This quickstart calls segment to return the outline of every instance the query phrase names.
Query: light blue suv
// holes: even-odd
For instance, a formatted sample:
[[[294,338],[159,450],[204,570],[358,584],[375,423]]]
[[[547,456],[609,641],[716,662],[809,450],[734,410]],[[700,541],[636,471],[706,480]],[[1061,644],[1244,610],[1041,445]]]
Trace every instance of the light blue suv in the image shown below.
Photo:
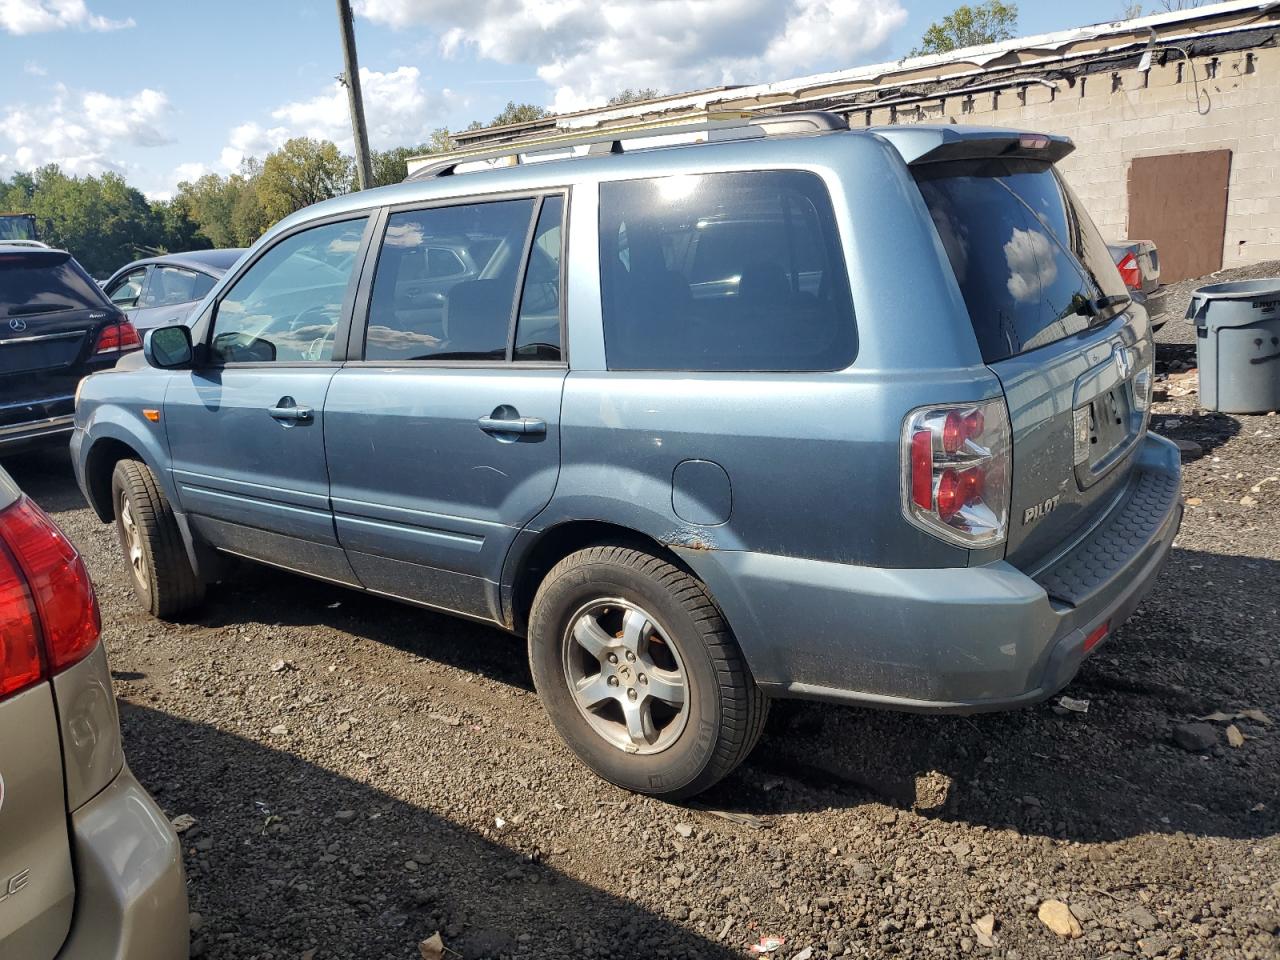
[[[1153,351],[1146,312],[1131,303],[1105,245],[1053,164],[1073,148],[1061,137],[958,126],[850,129],[832,114],[787,115],[505,148],[508,154],[449,154],[402,185],[348,195],[301,211],[274,227],[204,300],[190,326],[151,331],[141,358],[83,382],[71,443],[82,488],[103,522],[115,521],[140,601],[161,618],[191,608],[231,555],[494,624],[526,637],[534,680],[555,728],[589,767],[618,785],[663,797],[690,796],[726,776],[753,748],[772,697],[801,697],[916,711],[980,711],[1033,703],[1055,693],[1149,592],[1181,521],[1179,452],[1147,431]]]

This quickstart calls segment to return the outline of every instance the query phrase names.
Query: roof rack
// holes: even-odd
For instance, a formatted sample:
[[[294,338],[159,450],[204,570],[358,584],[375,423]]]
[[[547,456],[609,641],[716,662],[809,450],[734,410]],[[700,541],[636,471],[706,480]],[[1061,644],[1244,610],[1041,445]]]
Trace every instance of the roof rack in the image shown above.
[[[849,129],[847,119],[834,113],[822,111],[805,111],[771,115],[742,114],[726,119],[711,119],[688,123],[666,124],[640,124],[587,134],[571,133],[549,137],[510,142],[499,148],[454,151],[439,157],[405,177],[407,182],[454,175],[460,165],[485,161],[505,161],[491,166],[521,166],[540,154],[561,152],[586,145],[588,155],[626,153],[625,142],[702,134],[704,138],[693,142],[713,142],[822,133]],[[640,148],[666,145],[658,143],[640,146]]]

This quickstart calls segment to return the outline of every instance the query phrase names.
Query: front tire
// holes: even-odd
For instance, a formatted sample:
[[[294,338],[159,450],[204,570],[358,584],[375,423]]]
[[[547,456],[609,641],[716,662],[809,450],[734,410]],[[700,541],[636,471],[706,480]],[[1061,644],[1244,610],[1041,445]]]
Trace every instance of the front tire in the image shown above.
[[[750,753],[762,731],[768,707],[728,627],[702,583],[664,559],[639,550],[618,546],[597,546],[574,553],[556,565],[541,584],[531,610],[528,650],[535,686],[555,728],[581,761],[606,780],[629,790],[673,800],[701,793],[730,773]]]
[[[152,615],[162,619],[170,619],[197,606],[204,598],[204,585],[193,569],[171,506],[149,467],[140,461],[124,459],[117,463],[112,474],[112,497],[120,546],[130,572],[130,580],[137,598]]]

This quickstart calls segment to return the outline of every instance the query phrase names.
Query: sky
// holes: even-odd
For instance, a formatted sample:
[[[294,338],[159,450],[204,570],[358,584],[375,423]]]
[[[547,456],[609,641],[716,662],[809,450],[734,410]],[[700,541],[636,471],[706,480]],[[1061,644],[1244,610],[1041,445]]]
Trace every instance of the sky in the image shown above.
[[[233,173],[247,156],[261,157],[294,135],[328,138],[350,153],[351,137],[345,90],[335,79],[344,69],[334,0],[0,0],[0,176],[53,162],[74,175],[116,171],[153,199],[169,197],[178,183],[208,173]],[[957,6],[957,0],[354,0],[356,34],[371,144],[376,149],[422,144],[439,127],[458,129],[475,119],[489,121],[510,99],[564,111],[597,105],[625,87],[654,87],[665,94],[721,84],[768,81],[904,57],[928,26]],[[1018,33],[1028,35],[1119,18],[1124,0],[1022,1]]]

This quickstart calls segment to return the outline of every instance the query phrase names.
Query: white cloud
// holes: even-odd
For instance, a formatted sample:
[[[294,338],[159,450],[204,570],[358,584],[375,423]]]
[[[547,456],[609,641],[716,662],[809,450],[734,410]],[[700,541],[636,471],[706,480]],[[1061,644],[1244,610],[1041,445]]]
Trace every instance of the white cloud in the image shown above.
[[[393,71],[380,72],[362,68],[360,74],[370,145],[375,149],[414,145],[426,141],[433,129],[443,125],[443,101],[452,95],[450,91],[428,92],[423,86],[420,72],[417,67],[402,66]],[[308,99],[285,103],[271,111],[270,116],[275,123],[269,127],[250,121],[235,127],[221,153],[220,162],[226,170],[237,170],[244,159],[254,157],[260,159],[292,137],[304,136],[334,141],[343,152],[353,153],[353,144],[347,90],[341,82],[335,81],[322,92]]]
[[[0,152],[0,170],[27,170],[54,162],[70,175],[97,174],[107,171],[123,172],[127,167],[118,157],[119,149],[126,146],[153,147],[173,142],[162,126],[170,107],[166,94],[146,88],[130,96],[116,97],[98,92],[75,92],[59,83],[51,102],[38,105],[23,104],[6,107],[0,117],[0,150],[8,145],[8,152]]]
[[[470,51],[482,58],[507,63],[534,63],[540,77],[554,88],[554,107],[560,111],[598,104],[624,87],[651,87],[670,92],[713,85],[773,80],[852,64],[882,45],[908,15],[897,0],[473,0],[465,4],[452,0],[357,0],[356,12],[371,20],[398,28],[420,25],[439,31],[440,46],[448,56]]]
[[[24,73],[31,76],[42,77],[47,76],[47,70],[37,62],[28,60],[24,63],[23,68]]]
[[[83,0],[0,0],[0,27],[13,35],[21,35],[73,28],[96,31],[108,31],[135,26],[133,19],[113,20],[92,13]]]
[[[238,171],[242,162],[247,159],[255,157],[259,159],[285,142],[291,134],[285,127],[274,127],[266,130],[256,122],[247,122],[231,129],[228,143],[220,152],[220,163],[228,171],[233,172]]]

